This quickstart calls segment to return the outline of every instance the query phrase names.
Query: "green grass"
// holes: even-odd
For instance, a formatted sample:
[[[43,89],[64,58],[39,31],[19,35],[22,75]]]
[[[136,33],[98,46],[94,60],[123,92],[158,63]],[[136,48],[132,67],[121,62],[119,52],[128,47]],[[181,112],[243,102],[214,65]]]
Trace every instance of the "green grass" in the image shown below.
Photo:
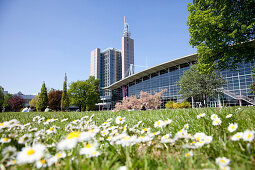
[[[155,137],[150,143],[139,143],[132,146],[124,147],[120,145],[112,145],[106,140],[99,141],[100,146],[98,150],[102,153],[99,157],[87,158],[83,155],[79,155],[79,149],[83,147],[83,143],[79,143],[74,149],[66,151],[67,156],[48,168],[49,169],[117,169],[121,166],[126,166],[130,169],[215,169],[219,168],[215,161],[217,157],[225,157],[231,160],[229,166],[233,169],[253,169],[255,166],[255,139],[250,144],[250,148],[246,145],[250,142],[242,141],[233,141],[229,139],[237,132],[242,132],[248,129],[255,130],[255,107],[242,107],[240,110],[235,107],[227,107],[221,109],[217,108],[193,109],[158,110],[138,111],[126,112],[128,111],[116,112],[107,111],[101,112],[67,112],[41,113],[37,112],[31,113],[0,113],[0,122],[8,121],[12,119],[17,119],[22,124],[31,123],[31,128],[45,129],[46,130],[55,125],[59,127],[56,134],[49,135],[45,134],[45,139],[36,141],[45,144],[58,143],[69,133],[64,128],[73,121],[81,118],[86,115],[90,116],[94,113],[93,121],[98,127],[109,118],[113,118],[112,125],[116,125],[115,119],[118,115],[126,118],[123,126],[126,125],[128,129],[135,125],[140,121],[144,122],[137,129],[151,128],[152,133],[160,130],[160,135]],[[170,133],[174,136],[177,132],[183,128],[187,122],[189,125],[188,133],[193,135],[198,132],[202,132],[209,136],[213,136],[212,142],[199,148],[192,150],[194,154],[193,157],[186,157],[183,155],[192,149],[183,148],[183,145],[187,143],[184,139],[180,139],[173,144],[162,144],[159,139],[166,134]],[[16,143],[23,134],[30,133],[34,134],[34,132],[29,132],[26,127],[24,130],[9,130],[0,131],[0,138],[6,137],[9,134],[15,134],[18,136],[12,138],[12,142],[8,143],[0,144],[0,149],[1,153],[4,148],[11,145],[17,147],[19,152],[23,146]],[[16,165],[7,167],[5,162],[9,161],[2,154],[0,157],[1,164],[0,169],[36,169],[34,164]],[[38,116],[45,117],[45,120],[54,118],[59,120],[48,125],[38,124],[32,121],[33,117]],[[172,118],[173,122],[165,128],[154,128],[154,123],[158,120],[165,120]],[[218,126],[213,126],[212,121],[210,117],[213,113],[217,114],[223,122]],[[238,123],[237,131],[230,133],[227,129],[230,123]],[[48,149],[50,154],[54,155],[57,151],[55,147]],[[206,113],[205,117],[197,119],[197,115],[201,113]],[[225,117],[229,114],[234,114],[230,119]],[[97,141],[101,137],[99,132],[96,137]],[[140,136],[140,134],[128,132],[131,135],[135,135]],[[69,119],[65,122],[59,122],[65,118]]]

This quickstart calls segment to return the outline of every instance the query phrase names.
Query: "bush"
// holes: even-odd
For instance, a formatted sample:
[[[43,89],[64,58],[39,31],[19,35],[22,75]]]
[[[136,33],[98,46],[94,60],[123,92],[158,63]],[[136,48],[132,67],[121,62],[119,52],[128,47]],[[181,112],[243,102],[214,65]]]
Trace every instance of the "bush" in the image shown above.
[[[172,109],[173,107],[174,102],[173,101],[169,101],[165,104],[165,108],[168,109]]]

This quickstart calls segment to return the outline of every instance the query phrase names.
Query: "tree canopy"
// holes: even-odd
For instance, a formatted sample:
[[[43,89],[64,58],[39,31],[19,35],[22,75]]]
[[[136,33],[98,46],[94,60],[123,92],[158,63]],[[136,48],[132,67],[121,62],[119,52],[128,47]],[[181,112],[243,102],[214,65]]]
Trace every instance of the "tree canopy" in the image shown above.
[[[188,17],[188,23],[190,35],[190,43],[193,47],[197,47],[198,57],[198,67],[200,72],[211,72],[215,69],[222,70],[228,68],[233,68],[237,66],[236,64],[242,62],[250,62],[254,59],[255,51],[255,1],[253,0],[232,1],[228,0],[217,1],[213,0],[193,0],[193,4],[188,5],[189,16]]]
[[[0,111],[2,111],[4,102],[4,96],[3,92],[4,90],[2,86],[0,86]]]
[[[49,108],[56,111],[61,109],[61,104],[62,92],[63,91],[59,90],[52,89],[48,94],[48,102]]]
[[[203,74],[198,71],[197,66],[198,65],[193,65],[189,70],[185,71],[177,84],[179,85],[180,89],[178,93],[182,95],[183,98],[186,98],[193,97],[198,100],[205,100],[209,97],[210,98],[214,97],[220,92],[219,88],[223,86],[225,82],[224,78],[215,72],[212,72],[208,74]]]
[[[76,105],[83,111],[86,109],[86,110],[90,110],[94,109],[95,104],[99,101],[99,80],[94,78],[92,75],[88,80],[84,81],[77,81],[72,83],[69,87],[68,93],[70,97],[71,104]]]
[[[48,102],[47,89],[45,85],[45,82],[43,82],[41,89],[41,91],[38,97],[38,99],[36,103],[36,107],[37,111],[44,111],[48,105]]]
[[[61,102],[61,110],[63,111],[69,108],[69,102],[70,104],[69,100],[69,97],[67,93],[67,77],[65,73],[65,80],[63,84],[63,88]]]

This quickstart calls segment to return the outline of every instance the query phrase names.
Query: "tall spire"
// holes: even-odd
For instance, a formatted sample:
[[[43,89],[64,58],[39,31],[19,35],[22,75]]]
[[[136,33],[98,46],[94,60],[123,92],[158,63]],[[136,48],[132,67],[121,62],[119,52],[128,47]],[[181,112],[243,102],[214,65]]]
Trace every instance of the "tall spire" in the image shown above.
[[[130,37],[131,34],[130,33],[128,30],[128,23],[126,22],[126,18],[124,15],[124,26],[123,37]]]

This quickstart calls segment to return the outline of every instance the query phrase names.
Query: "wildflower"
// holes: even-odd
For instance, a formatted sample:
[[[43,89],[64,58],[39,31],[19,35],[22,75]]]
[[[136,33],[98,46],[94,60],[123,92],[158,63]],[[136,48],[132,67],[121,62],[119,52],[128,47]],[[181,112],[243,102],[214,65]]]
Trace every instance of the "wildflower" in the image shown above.
[[[184,129],[189,129],[189,124],[185,124],[184,127]]]
[[[238,127],[238,124],[236,123],[233,124],[232,122],[228,127],[228,131],[230,132],[234,132]]]
[[[45,159],[39,159],[41,160],[37,160],[35,165],[37,169],[39,169],[43,167],[45,167],[43,168],[47,167],[47,163]]]
[[[31,147],[28,147],[22,148],[22,151],[17,153],[17,157],[16,159],[18,164],[31,163],[35,162],[39,160],[43,157],[44,151],[47,148],[43,145],[39,144],[36,144]]]
[[[255,131],[247,130],[245,132],[244,130],[243,137],[244,142],[245,141],[249,141],[250,142],[254,139],[254,135]]]
[[[85,143],[85,147],[80,149],[79,154],[82,155],[89,155],[97,151],[97,145],[99,145],[95,142],[96,143]]]
[[[218,118],[218,115],[214,114],[212,114],[211,117],[212,120],[214,120]]]
[[[195,140],[198,141],[204,141],[205,137],[206,139],[206,134],[204,133],[196,133],[194,136]]]
[[[203,117],[207,115],[204,113],[200,113],[202,114],[197,115],[197,119],[201,119],[199,118]]]
[[[233,136],[231,138],[232,141],[238,141],[243,138],[243,132],[239,132],[237,133]]]
[[[9,138],[1,138],[0,141],[0,143],[8,143],[12,140]]]
[[[123,124],[125,121],[125,117],[123,118],[120,116],[118,116],[115,121],[117,125],[118,124]]]
[[[228,165],[230,163],[230,159],[228,159],[225,157],[218,157],[217,159],[216,157],[216,162],[220,167],[224,167]]]
[[[213,122],[212,124],[215,126],[220,125],[221,125],[222,122],[220,118],[216,118]]]
[[[102,137],[103,136],[107,136],[109,133],[109,131],[105,129],[104,128],[101,132]]]
[[[205,144],[207,144],[211,143],[211,142],[213,138],[212,136],[206,136],[204,139]]]
[[[24,134],[23,136],[19,138],[18,143],[20,144],[24,144],[32,141],[32,134]]]
[[[186,153],[185,152],[185,157],[192,157],[193,156],[193,152],[191,151]]]
[[[141,132],[141,134],[146,133],[150,133],[150,128],[144,128]]]
[[[121,166],[121,168],[120,166],[118,170],[127,170],[127,167],[125,166]]]
[[[165,121],[159,120],[155,122],[154,125],[155,129],[157,127],[161,128],[165,125],[164,122]]]
[[[195,142],[196,149],[197,148],[202,147],[205,143],[205,141],[198,141],[200,142]]]
[[[16,157],[17,153],[16,151],[18,150],[16,148],[12,146],[7,146],[9,147],[5,147],[2,152],[2,155],[4,155],[8,157]]]
[[[229,114],[225,117],[228,118],[232,117],[232,114]]]
[[[65,139],[61,141],[57,144],[57,149],[60,150],[67,150],[71,149],[75,147],[78,141],[80,136],[80,132],[78,131],[72,131],[74,132],[70,132],[67,136],[66,139]]]
[[[61,122],[67,121],[69,119],[67,118],[63,119],[62,118]]]
[[[99,157],[97,156],[101,155],[101,153],[97,151],[96,151],[92,152],[92,153],[87,155],[87,157]]]

